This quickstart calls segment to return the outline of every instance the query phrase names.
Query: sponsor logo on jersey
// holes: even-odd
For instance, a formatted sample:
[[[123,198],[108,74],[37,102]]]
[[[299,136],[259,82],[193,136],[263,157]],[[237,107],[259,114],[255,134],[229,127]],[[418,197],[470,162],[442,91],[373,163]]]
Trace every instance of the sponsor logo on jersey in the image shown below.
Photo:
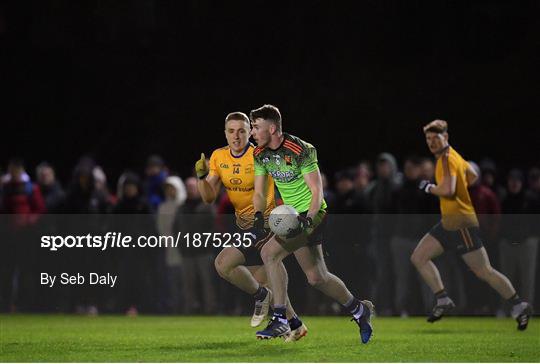
[[[229,168],[228,164],[224,163],[221,163],[220,166],[220,168],[224,169],[228,169]]]
[[[236,185],[242,184],[242,179],[238,178],[231,178],[230,181],[231,184]]]
[[[292,171],[271,171],[270,174],[274,179],[279,181],[282,182],[289,182],[295,179],[295,173]]]
[[[227,187],[225,188],[229,191],[240,192],[250,192],[254,190],[254,187]]]

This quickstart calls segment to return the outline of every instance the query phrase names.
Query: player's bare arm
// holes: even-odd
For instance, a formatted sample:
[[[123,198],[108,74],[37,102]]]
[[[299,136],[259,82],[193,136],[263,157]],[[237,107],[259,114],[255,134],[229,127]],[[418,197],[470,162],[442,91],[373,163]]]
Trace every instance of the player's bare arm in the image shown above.
[[[323,195],[322,180],[319,169],[317,170],[303,175],[305,181],[312,194],[312,197],[309,209],[306,217],[312,218],[317,214],[321,207],[323,199]]]
[[[198,188],[202,198],[205,203],[210,204],[214,202],[219,194],[221,186],[221,180],[219,176],[215,175],[209,175],[204,179],[198,180]]]
[[[457,179],[456,175],[451,175],[450,168],[448,161],[448,149],[441,154],[441,159],[443,170],[443,178],[441,182],[430,189],[430,193],[440,197],[451,198],[455,195]]]
[[[253,203],[255,212],[261,212],[265,211],[266,207],[266,199],[268,187],[268,177],[264,175],[260,176],[255,176],[254,182],[254,186]]]
[[[217,197],[221,186],[221,182],[219,176],[209,174],[209,166],[204,153],[201,153],[201,157],[195,164],[195,171],[198,178],[198,183],[197,185],[203,201],[208,204],[213,203]]]

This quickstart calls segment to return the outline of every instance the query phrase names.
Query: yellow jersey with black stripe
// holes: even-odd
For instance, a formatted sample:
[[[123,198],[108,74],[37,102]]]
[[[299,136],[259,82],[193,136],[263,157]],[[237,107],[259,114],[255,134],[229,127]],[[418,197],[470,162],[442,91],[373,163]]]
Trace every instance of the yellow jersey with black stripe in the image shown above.
[[[235,210],[237,225],[242,229],[246,229],[252,227],[253,223],[254,209],[253,205],[254,183],[255,174],[253,153],[254,149],[253,145],[249,144],[241,155],[237,156],[232,155],[231,151],[229,146],[217,149],[212,154],[210,159],[209,174],[218,176],[225,188],[229,198]],[[274,185],[273,179],[269,176],[268,181],[267,204],[266,210],[264,215],[267,217],[275,206]]]
[[[450,170],[450,175],[456,177],[456,187],[454,196],[449,198],[444,197],[440,197],[440,205],[443,227],[448,230],[457,230],[474,226],[479,226],[477,217],[468,190],[468,184],[466,174],[469,165],[467,161],[463,159],[459,153],[451,147],[449,147],[448,165]],[[436,164],[435,177],[437,184],[442,184],[444,173],[442,163],[442,157],[439,157]]]

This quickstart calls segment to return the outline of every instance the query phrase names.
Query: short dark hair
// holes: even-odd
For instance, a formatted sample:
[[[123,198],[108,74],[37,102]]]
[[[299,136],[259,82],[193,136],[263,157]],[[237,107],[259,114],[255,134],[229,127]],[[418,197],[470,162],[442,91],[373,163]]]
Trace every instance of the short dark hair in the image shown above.
[[[278,130],[281,131],[282,125],[282,121],[280,112],[278,108],[270,104],[266,104],[261,107],[257,109],[252,110],[250,113],[250,119],[253,123],[253,121],[259,118],[266,120],[273,123],[277,126]]]
[[[241,112],[232,112],[228,114],[225,119],[225,126],[229,120],[240,120],[246,122],[249,126],[250,121],[248,117],[245,113]]]

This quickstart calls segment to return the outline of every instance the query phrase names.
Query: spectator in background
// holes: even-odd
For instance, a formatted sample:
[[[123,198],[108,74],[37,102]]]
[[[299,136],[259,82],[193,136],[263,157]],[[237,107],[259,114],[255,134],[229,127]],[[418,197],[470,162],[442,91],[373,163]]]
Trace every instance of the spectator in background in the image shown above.
[[[474,161],[468,161],[469,164],[479,176],[478,180],[473,184],[468,187],[472,203],[478,218],[480,230],[482,234],[484,246],[489,255],[493,265],[498,266],[498,249],[497,245],[501,216],[501,209],[499,200],[496,194],[492,188],[496,189],[495,180],[495,175],[496,171],[494,165],[486,169],[488,176],[485,180],[480,168]],[[477,279],[476,275],[467,272],[465,276],[465,283],[468,294],[469,302],[469,307],[475,314],[484,314],[491,313],[494,309],[492,303],[498,300],[496,293],[492,290],[483,282]]]
[[[418,188],[421,172],[421,162],[419,158],[415,157],[408,157],[404,163],[404,178],[403,183],[399,189],[395,191],[394,197],[396,216],[397,219],[393,236],[390,243],[395,281],[393,298],[396,311],[403,317],[407,317],[410,311],[411,303],[407,301],[412,297],[415,290],[414,288],[419,286],[417,278],[413,267],[410,263],[410,257],[416,246],[418,238],[422,235],[427,228],[425,223],[426,219],[422,214],[425,212],[425,198],[427,195]],[[419,288],[416,293],[420,296]],[[431,301],[425,303],[430,305]]]
[[[536,167],[529,169],[528,178],[529,187],[526,193],[527,233],[528,236],[525,242],[530,254],[529,257],[531,265],[529,268],[531,272],[535,272],[537,264],[538,247],[540,240],[540,228],[538,222],[538,216],[540,213],[540,169]],[[530,288],[530,290],[527,294],[533,297],[535,293],[534,289],[535,285],[535,279],[534,274],[531,274],[531,284],[526,286]]]
[[[462,278],[462,272],[455,268],[458,264],[455,256],[448,254],[436,258],[440,273],[449,276],[444,279],[450,286],[456,287],[456,296],[463,297],[465,294]],[[440,219],[440,210],[438,198],[432,195],[424,194],[423,201],[422,213],[424,217],[425,231],[429,230],[429,227],[435,225]],[[420,179],[435,182],[435,163],[431,157],[422,157],[420,160]],[[431,311],[432,307],[432,292],[425,282],[421,279],[422,294],[425,312]],[[448,270],[454,272],[454,274],[447,274]],[[457,279],[459,282],[455,283]],[[448,267],[454,267],[453,269]]]
[[[485,186],[491,189],[501,201],[504,198],[505,192],[504,188],[497,183],[497,167],[494,161],[489,158],[484,158],[480,163],[479,169],[481,172],[482,177],[481,178],[480,183]]]
[[[492,258],[494,252],[490,252],[489,242],[494,244],[498,239],[498,229],[499,231],[501,209],[500,202],[495,192],[487,186],[479,182],[483,175],[478,165],[472,161],[468,161],[471,166],[479,176],[479,179],[473,185],[469,186],[469,191],[472,202],[479,220],[480,228],[485,238],[484,242],[484,246]]]
[[[31,181],[25,170],[23,160],[15,158],[9,161],[7,174],[2,177],[2,213],[11,215],[7,217],[6,235],[1,238],[1,266],[0,301],[2,310],[9,310],[35,308],[39,300],[34,297],[37,288],[36,272],[36,264],[38,260],[39,246],[36,242],[34,228],[40,215],[45,212],[45,204],[39,186]]]
[[[527,226],[531,221],[531,216],[526,215],[528,211],[527,200],[525,193],[523,172],[518,169],[514,169],[509,172],[507,179],[507,191],[506,196],[502,202],[502,216],[500,250],[500,255],[501,271],[513,282],[518,286],[523,298],[533,305],[534,298],[536,266],[537,262],[538,241],[534,239],[529,239],[529,233]],[[505,311],[504,308],[497,313],[500,315]]]
[[[540,168],[534,167],[529,170],[528,177],[528,183],[529,187],[527,191],[526,190],[527,210],[527,214],[540,214]],[[537,229],[533,232],[537,233]]]
[[[38,229],[40,229],[41,235],[57,235],[62,225],[63,216],[59,215],[54,215],[61,213],[65,202],[65,193],[62,187],[56,178],[55,171],[51,165],[46,162],[41,162],[36,169],[36,179],[44,198],[46,210],[48,214],[42,219],[38,225]],[[51,272],[51,267],[55,268],[62,266],[62,255],[55,252],[43,251],[40,253],[39,266],[41,267],[40,272],[48,272],[52,274],[62,272]],[[47,288],[38,293],[48,308],[54,308],[61,307],[63,303],[61,299],[61,287],[56,286],[51,288]]]
[[[333,213],[340,214],[358,214],[365,213],[366,208],[364,198],[363,200],[363,195],[357,193],[354,187],[355,171],[350,169],[349,169],[336,173],[335,181],[336,183],[336,192],[334,200],[334,206]]]
[[[110,193],[109,189],[107,185],[107,178],[105,173],[101,166],[95,166],[92,172],[94,179],[95,189],[104,195],[106,199],[108,205],[112,206],[116,204],[118,199],[114,194]]]
[[[169,173],[162,158],[157,155],[151,155],[147,160],[145,172],[146,177],[144,184],[145,193],[149,204],[153,212],[157,211],[158,206],[164,201],[164,183]]]
[[[151,290],[154,284],[151,280],[154,276],[155,268],[154,249],[120,249],[115,251],[118,260],[119,274],[122,279],[118,281],[119,296],[117,302],[123,312],[130,316],[136,316],[142,307],[149,307],[148,297],[154,297]],[[153,233],[152,225],[152,219],[149,215],[150,209],[141,192],[142,188],[139,176],[131,172],[126,172],[119,176],[117,194],[119,201],[112,209],[112,213],[117,215],[113,221],[116,231],[134,237],[144,235],[148,236]]]
[[[365,161],[361,161],[356,168],[354,183],[354,187],[357,197],[365,203],[365,197],[367,188],[371,181],[372,176],[372,172],[370,164]]]
[[[82,231],[98,234],[104,231],[105,219],[103,215],[108,212],[110,207],[104,192],[96,189],[93,172],[95,165],[94,161],[88,157],[82,157],[74,168],[72,180],[67,192],[64,207],[62,211],[66,214],[82,214],[86,216],[70,218],[71,225],[64,228],[74,235],[78,235]],[[68,249],[62,252],[64,258],[62,260],[63,268],[62,272],[79,272],[88,276],[89,272],[108,271],[110,261],[107,253],[101,253],[95,249]],[[98,306],[105,297],[103,287],[91,286],[80,286],[76,285],[68,287],[71,305],[75,305],[75,311],[81,314],[98,315]]]
[[[329,207],[329,211],[332,212],[333,205],[335,204],[335,195],[329,185],[328,179],[325,173],[321,172],[321,177],[323,189],[323,197]]]
[[[46,162],[41,162],[36,169],[36,173],[37,181],[43,195],[47,212],[50,213],[58,213],[63,205],[65,198],[65,193],[61,185],[56,179],[55,172],[52,166]]]
[[[393,278],[390,249],[390,243],[392,231],[391,227],[394,226],[395,208],[393,197],[400,186],[400,180],[396,161],[393,155],[389,153],[383,153],[378,156],[376,164],[376,179],[367,187],[366,192],[369,209],[373,215],[372,220],[370,245],[371,247],[370,251],[375,264],[376,274],[375,273],[376,281],[372,283],[373,294],[371,295],[378,304],[379,309],[382,315],[388,315],[392,314],[392,296]]]
[[[93,172],[95,164],[93,160],[84,156],[75,167],[73,173],[72,180],[67,192],[64,208],[64,213],[75,214],[102,214],[107,212],[109,207],[107,197],[102,190],[97,190]]]
[[[420,164],[420,177],[423,181],[424,180],[434,181],[435,171],[435,165],[432,159],[424,157],[421,161]]]
[[[223,314],[242,315],[244,312],[253,302],[251,297],[240,290],[236,289],[231,289],[232,285],[227,281],[223,279],[218,279],[217,282],[218,302],[221,302],[218,306],[218,314],[223,315]],[[229,233],[236,230],[236,219],[234,207],[224,189],[221,189],[220,195],[216,198],[217,204],[215,224],[215,231],[222,233]]]
[[[206,314],[210,314],[215,313],[216,307],[215,291],[213,281],[215,276],[214,269],[214,255],[211,246],[207,247],[203,245],[199,247],[190,246],[189,248],[184,244],[180,244],[181,254],[183,258],[183,267],[182,271],[185,305],[185,314],[191,314],[200,310]],[[197,179],[194,177],[188,177],[186,181],[187,198],[184,205],[178,210],[174,230],[175,232],[190,233],[191,235],[190,239],[193,239],[193,233],[212,233],[214,229],[215,210],[213,205],[207,205],[202,200],[197,185]],[[201,295],[198,294],[199,288]]]
[[[175,219],[181,206],[185,203],[187,196],[186,188],[181,178],[177,176],[168,176],[165,181],[164,186],[165,200],[158,206],[157,215],[157,229],[160,235],[165,236],[173,236],[177,233],[174,229]],[[166,269],[167,293],[168,291],[167,307],[174,313],[179,313],[181,302],[181,293],[180,289],[182,276],[182,257],[179,249],[172,247],[167,247],[164,251],[164,261]]]

